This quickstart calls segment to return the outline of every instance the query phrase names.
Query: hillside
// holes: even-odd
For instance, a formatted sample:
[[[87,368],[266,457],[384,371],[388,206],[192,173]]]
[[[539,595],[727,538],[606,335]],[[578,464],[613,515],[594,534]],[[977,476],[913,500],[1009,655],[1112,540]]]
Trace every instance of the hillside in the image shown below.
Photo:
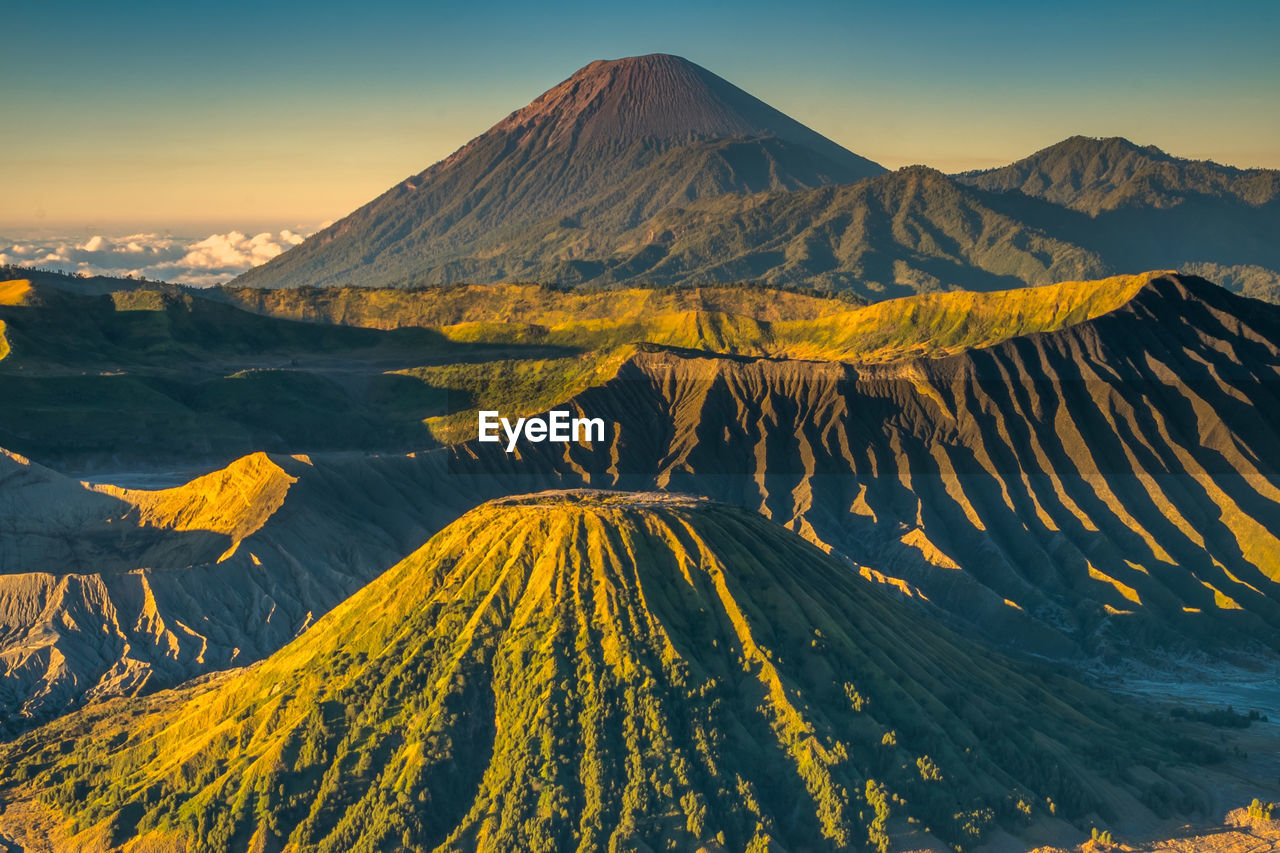
[[[1094,252],[989,206],[982,196],[925,167],[910,167],[849,186],[754,196],[711,199],[667,209],[619,240],[613,255],[601,258],[594,282],[642,280],[657,285],[698,284],[742,280],[759,281],[772,286],[797,285],[851,292],[873,300],[939,290],[965,289],[983,291],[1097,277],[1110,271],[1106,263]]]
[[[946,295],[864,309],[853,301],[751,286],[563,292],[531,285],[476,286],[422,290],[350,289],[190,291],[150,284],[101,296],[75,295],[51,282],[8,287],[18,305],[0,305],[14,352],[0,361],[0,389],[11,402],[0,413],[0,445],[49,465],[82,471],[113,466],[211,468],[251,452],[400,451],[424,449],[468,437],[480,400],[518,415],[533,414],[608,378],[643,343],[739,355],[865,361],[945,353],[1075,321],[1123,300],[1133,278],[1090,284],[1065,282],[1052,291]]]
[[[590,64],[440,162],[395,186],[378,198],[284,254],[236,279],[236,284],[256,287],[315,286],[393,286],[524,280],[551,255],[572,267],[576,258],[594,255],[598,242],[635,227],[665,207],[703,197],[846,183],[883,172],[883,168],[846,150],[692,62],[679,57],[657,54]]]
[[[1158,272],[1091,282],[1063,282],[1047,287],[987,293],[959,292],[900,298],[873,305],[754,287],[663,288],[560,292],[532,285],[465,286],[414,291],[365,288],[268,291],[238,288],[219,294],[240,307],[274,316],[386,329],[425,325],[447,340],[557,348],[574,354],[552,359],[473,361],[463,364],[410,368],[395,372],[434,389],[447,389],[449,412],[426,419],[433,437],[443,441],[463,440],[473,433],[479,403],[519,416],[534,414],[616,374],[619,365],[646,344],[756,357],[847,361],[859,363],[882,362],[913,356],[935,357],[970,348],[988,346],[1021,334],[1050,331],[1100,315],[1123,304]]]
[[[1280,173],[1183,159],[1118,138],[1073,137],[1005,167],[948,176],[919,165],[886,173],[687,60],[653,55],[590,64],[446,158],[280,256],[236,279],[237,288],[327,287],[413,288],[496,282],[535,282],[552,286],[665,287],[745,282],[852,292],[867,300],[958,289],[986,291],[1166,268],[1204,275],[1252,296],[1280,302]]]
[[[1174,157],[1154,146],[1140,146],[1120,137],[1096,139],[1076,135],[1007,166],[957,175],[961,181],[986,190],[1006,192],[1013,190],[1095,216],[1105,211],[1129,207],[1166,209],[1190,202],[1197,196],[1228,198],[1253,207],[1265,206],[1280,197],[1280,171],[1261,169],[1238,169],[1208,161],[1197,161]]]
[[[582,471],[593,485],[668,488],[705,494],[752,508],[857,561],[869,576],[887,579],[997,640],[1055,655],[1101,655],[1154,646],[1277,645],[1280,507],[1280,478],[1269,460],[1280,416],[1274,385],[1280,369],[1280,312],[1271,306],[1232,296],[1202,280],[1164,275],[1142,284],[1123,305],[1084,322],[946,356],[866,364],[731,358],[688,352],[639,353],[613,379],[576,397],[572,407],[612,423],[608,447],[526,445],[517,461],[492,445],[471,444],[461,452],[458,472]]]
[[[448,411],[447,390],[426,388],[390,373],[396,369],[497,359],[562,357],[573,351],[499,341],[491,345],[449,340],[434,332],[419,328],[384,332],[263,317],[177,287],[151,283],[99,295],[74,292],[81,280],[50,276],[0,285],[0,446],[51,465],[80,470],[117,467],[188,469],[221,464],[259,450],[287,453],[350,449],[409,450],[435,444],[422,419]]]
[[[450,480],[440,460],[339,456],[321,460],[257,453],[180,486],[151,490],[81,483],[13,454],[0,452],[0,736],[6,736],[96,697],[128,695],[171,686],[199,674],[259,660],[290,641],[323,614],[419,545],[424,539],[480,501],[512,488]]]
[[[1191,278],[1155,275],[988,294],[937,294],[774,323],[686,324],[698,350],[629,344],[577,361],[499,360],[422,368],[396,376],[511,406],[513,415],[555,406],[605,418],[610,428],[604,445],[521,445],[514,456],[475,441],[407,456],[332,454],[247,460],[202,485],[156,493],[85,486],[29,463],[14,463],[3,492],[12,496],[0,541],[0,699],[17,724],[95,695],[167,685],[199,673],[269,654],[341,599],[472,506],[504,494],[584,485],[697,492],[759,512],[853,562],[864,577],[890,585],[962,628],[1026,651],[1083,661],[1245,649],[1250,659],[1270,660],[1280,620],[1276,597],[1280,480],[1269,460],[1276,436],[1277,310]],[[648,298],[635,294],[616,305],[620,332],[609,325],[609,300],[581,307],[603,339],[679,328],[658,315],[637,326],[632,311]],[[273,511],[202,503],[213,485],[226,481],[228,499],[258,488],[248,473],[284,471],[263,480]],[[485,305],[499,317],[542,297],[517,289]],[[736,355],[716,351],[706,333],[728,328]],[[473,409],[455,415],[459,436],[474,437]],[[79,505],[86,490],[95,503],[90,514],[53,511]],[[210,530],[157,528],[196,518]],[[499,331],[480,314],[467,314],[469,323]]]
[[[140,844],[178,849],[596,849],[664,844],[667,849],[887,849],[891,836],[938,837],[966,850],[999,824],[1016,831],[1033,820],[1110,821],[1197,803],[1187,758],[1212,754],[1168,722],[1156,727],[1100,695],[1059,677],[1021,669],[913,615],[812,546],[753,514],[681,496],[569,491],[503,499],[468,513],[260,666],[146,701],[99,706],[0,748],[10,773],[0,789],[3,834],[26,845],[46,832],[55,849]]]
[[[1280,171],[1261,169],[1239,169],[1210,162],[1178,158],[1151,146],[1141,147],[1121,138],[1098,139],[1073,137],[1005,167],[954,176],[956,180],[989,193],[988,203],[1012,218],[1097,253],[1113,271],[1171,267],[1213,279],[1243,294],[1280,303]]]

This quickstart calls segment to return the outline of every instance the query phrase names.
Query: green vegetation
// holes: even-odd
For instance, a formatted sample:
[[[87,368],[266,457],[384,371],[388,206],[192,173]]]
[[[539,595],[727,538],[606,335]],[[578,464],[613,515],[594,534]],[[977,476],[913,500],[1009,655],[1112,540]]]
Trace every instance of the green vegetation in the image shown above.
[[[566,323],[602,320],[614,322],[645,321],[657,316],[695,312],[743,315],[761,321],[814,319],[847,310],[849,303],[826,294],[739,284],[661,289],[647,288],[550,287],[542,284],[504,284],[402,289],[362,287],[302,287],[274,290],[245,287],[221,287],[208,292],[209,298],[222,299],[245,310],[281,318],[380,329],[449,327],[476,324],[551,327]]]
[[[475,438],[476,412],[481,408],[496,410],[508,417],[522,417],[545,411],[585,389],[608,379],[631,352],[630,347],[614,351],[596,352],[563,359],[501,360],[406,369],[395,373],[417,379],[425,386],[446,394],[447,412],[427,419],[426,423],[434,439],[445,444]]]
[[[1255,797],[1247,809],[1247,814],[1251,819],[1268,821],[1272,820],[1276,809],[1280,807],[1280,803],[1261,801]]]
[[[0,445],[52,464],[138,457],[150,465],[169,459],[231,458],[262,449],[283,452],[353,449],[419,449],[435,443],[425,419],[446,414],[447,392],[393,371],[400,366],[461,363],[566,354],[564,347],[454,342],[438,332],[416,328],[387,331],[291,321],[253,314],[179,288],[153,284],[93,296],[73,293],[80,280],[45,275],[36,285],[23,281],[0,283],[0,392],[7,404],[0,408]]]
[[[66,818],[87,848],[136,839],[200,850],[295,847],[322,851],[425,850],[480,846],[496,849],[611,849],[615,847],[767,849],[770,843],[825,851],[865,842],[886,851],[895,821],[914,820],[959,849],[970,847],[999,821],[1024,821],[1026,804],[1050,801],[1068,819],[1110,809],[1105,787],[1128,788],[1133,766],[1158,763],[1176,801],[1179,753],[1104,697],[1056,676],[1020,669],[909,612],[794,535],[751,513],[672,496],[578,492],[503,499],[470,512],[261,665],[178,691],[91,707],[0,748],[0,760],[15,772],[3,798],[28,798],[56,823]],[[860,709],[851,704],[847,674],[857,676]]]
[[[152,283],[92,296],[69,292],[81,282],[45,276],[34,285],[22,280],[0,285],[0,351],[0,392],[17,403],[0,410],[0,445],[49,463],[142,455],[151,463],[167,457],[232,457],[261,449],[275,452],[420,449],[472,437],[476,408],[483,404],[517,417],[538,413],[610,378],[637,347],[656,345],[742,356],[871,362],[947,354],[1038,331],[1050,331],[1100,315],[1128,300],[1151,275],[986,294],[935,294],[859,307],[843,299],[739,285],[689,289],[562,292],[529,284],[406,291],[373,289],[197,292]]]
[[[915,356],[937,356],[994,344],[1016,336],[1052,331],[1092,319],[1123,305],[1159,272],[1087,282],[1070,281],[1042,287],[985,293],[964,292],[921,295],[856,307],[843,300],[745,286],[646,290],[560,292],[532,285],[444,288],[410,291],[352,288],[330,291],[315,289],[268,291],[239,289],[226,291],[224,296],[244,308],[272,316],[389,329],[424,326],[455,342],[555,346],[578,351],[613,351],[641,342],[728,354],[858,362],[880,362]]]
[[[1280,171],[1265,169],[1242,170],[1208,161],[1195,161],[1174,157],[1154,146],[1139,146],[1121,137],[1097,138],[1074,136],[1007,166],[959,175],[960,180],[988,190],[1006,191],[1015,190],[1093,215],[1118,208],[1144,206],[1160,209],[1189,203],[1197,197],[1221,196],[1252,206],[1261,206],[1280,197]]]
[[[1070,235],[1070,241],[1099,255],[1112,269],[1127,270],[1166,267],[1207,278],[1246,296],[1280,303],[1280,244],[1272,237],[1280,228],[1280,171],[1269,169],[1238,169],[1208,161],[1187,160],[1170,155],[1153,146],[1140,146],[1121,138],[1094,139],[1077,135],[1004,167],[954,176],[957,181],[980,189],[994,208],[1029,226],[1053,235]]]

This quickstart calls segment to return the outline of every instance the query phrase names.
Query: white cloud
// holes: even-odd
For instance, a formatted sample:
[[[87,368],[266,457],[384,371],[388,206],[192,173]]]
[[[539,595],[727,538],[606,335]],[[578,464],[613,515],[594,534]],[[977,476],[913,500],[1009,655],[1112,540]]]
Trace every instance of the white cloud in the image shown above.
[[[94,235],[82,242],[72,239],[51,239],[33,242],[7,244],[0,240],[0,263],[23,264],[72,270],[88,275],[131,276],[202,286],[224,282],[252,267],[265,262],[303,241],[312,232],[300,227],[276,232],[261,232],[251,236],[239,231],[210,235],[200,239],[145,233],[120,236]]]
[[[242,270],[266,262],[302,240],[291,231],[284,231],[278,236],[266,231],[250,237],[238,231],[233,231],[226,234],[214,234],[194,244],[179,263],[192,269],[213,270]]]

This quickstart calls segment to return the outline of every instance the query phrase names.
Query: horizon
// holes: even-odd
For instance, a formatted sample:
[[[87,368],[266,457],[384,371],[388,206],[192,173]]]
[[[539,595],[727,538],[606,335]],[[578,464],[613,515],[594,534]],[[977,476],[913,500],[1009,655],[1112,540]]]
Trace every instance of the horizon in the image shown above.
[[[1188,159],[1208,159],[1240,168],[1280,168],[1280,75],[1269,48],[1280,10],[1236,2],[1207,22],[1189,14],[1190,4],[1133,3],[1068,10],[1034,9],[990,0],[963,10],[928,1],[912,12],[859,4],[801,3],[782,20],[764,3],[739,4],[728,17],[718,4],[658,5],[643,19],[619,10],[585,12],[565,3],[537,12],[509,3],[485,16],[459,9],[424,9],[396,2],[377,4],[355,20],[331,3],[309,8],[306,15],[233,3],[219,16],[134,2],[112,10],[23,7],[17,10],[0,70],[11,83],[0,96],[6,114],[51,133],[10,133],[0,143],[7,199],[0,211],[0,233],[48,230],[88,235],[142,231],[278,230],[337,219],[447,155],[593,60],[662,52],[685,57],[858,154],[894,169],[917,162],[949,173],[1004,165],[1072,136],[1119,136]],[[1161,65],[1162,44],[1190,41],[1199,48]],[[1106,13],[1116,27],[1095,27],[1089,10]],[[57,36],[58,63],[47,63],[49,34]],[[1135,33],[1151,49],[1132,49]],[[253,9],[253,27],[240,20]]]

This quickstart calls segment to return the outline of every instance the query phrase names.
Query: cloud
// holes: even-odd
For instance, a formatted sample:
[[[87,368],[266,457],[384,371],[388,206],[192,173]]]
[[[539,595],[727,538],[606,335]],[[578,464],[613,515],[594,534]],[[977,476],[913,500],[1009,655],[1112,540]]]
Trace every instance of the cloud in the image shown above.
[[[224,282],[252,267],[264,263],[303,241],[312,231],[302,227],[249,235],[236,230],[196,238],[148,233],[137,233],[120,236],[94,235],[82,241],[71,238],[59,238],[10,244],[0,238],[0,264],[30,265],[92,275],[144,277],[150,279],[202,286]]]
[[[303,238],[291,231],[286,230],[277,235],[266,231],[250,237],[238,231],[212,235],[193,245],[181,261],[181,265],[194,269],[205,270],[243,270],[266,262],[291,247],[301,242]]]

